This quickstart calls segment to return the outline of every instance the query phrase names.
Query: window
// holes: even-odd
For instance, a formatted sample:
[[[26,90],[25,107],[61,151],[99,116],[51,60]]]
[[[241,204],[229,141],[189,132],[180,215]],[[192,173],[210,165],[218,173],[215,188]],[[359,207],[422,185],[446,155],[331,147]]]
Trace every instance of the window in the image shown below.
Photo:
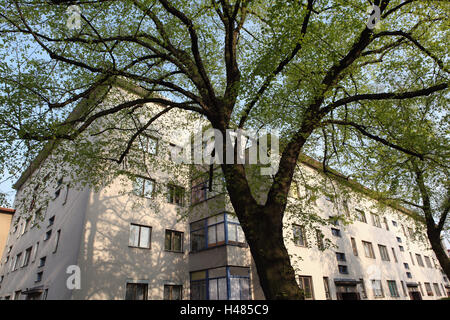
[[[136,177],[134,182],[133,180],[133,194],[134,194],[138,196],[148,198],[152,198],[153,196],[155,184],[154,180],[148,178],[140,177]]]
[[[169,185],[168,188],[168,202],[174,204],[182,206],[184,206],[185,189],[181,187],[174,185]]]
[[[61,188],[60,188],[56,190],[54,194],[54,200],[58,198],[61,192]]]
[[[32,258],[32,262],[34,262],[37,256],[39,246],[39,242],[37,242],[34,249]]]
[[[35,282],[41,282],[42,280],[43,275],[43,271],[41,271],[36,274],[36,278]]]
[[[191,300],[204,300],[208,299],[213,300],[223,300],[227,299],[234,300],[250,300],[250,287],[249,268],[237,267],[221,267],[202,271],[191,272],[190,276],[191,280],[191,285],[190,296]],[[227,281],[229,285],[227,287]]]
[[[342,203],[343,203],[344,212],[347,217],[350,217],[350,212],[348,204],[348,202],[345,198]]]
[[[340,230],[335,228],[331,228],[332,234],[333,235],[339,237],[341,237],[341,234]]]
[[[212,182],[212,190],[210,190],[209,180],[209,176],[207,177],[203,176],[196,179],[192,181],[191,194],[191,206],[211,198],[215,196],[224,192],[225,181],[223,175],[217,174],[219,173],[214,172]]]
[[[146,283],[127,283],[126,286],[126,291],[125,300],[147,300],[148,298],[148,284]]]
[[[219,214],[202,220],[191,223],[190,226],[191,251],[197,251],[216,246],[226,244],[237,245],[241,246],[245,245],[245,236],[237,218],[231,214]],[[225,234],[229,235],[226,243]]]
[[[67,202],[69,192],[70,184],[67,184],[66,186],[66,190],[64,198],[62,205],[65,205]]]
[[[345,253],[337,252],[336,253],[336,257],[338,261],[346,261]]]
[[[371,280],[372,287],[373,291],[374,297],[378,298],[380,297],[384,297],[384,294],[382,286],[381,280]]]
[[[433,283],[433,286],[436,293],[436,296],[441,296],[439,285],[437,283]]]
[[[391,297],[399,297],[399,293],[397,288],[396,281],[392,280],[387,280],[388,286],[390,293]]]
[[[431,284],[426,282],[424,283],[426,291],[428,296],[433,296],[433,292],[431,286]]]
[[[183,233],[181,232],[166,230],[165,239],[165,250],[170,251],[179,252],[183,252]]]
[[[407,236],[404,225],[403,224],[401,225],[402,231],[405,237],[407,237]]]
[[[295,199],[299,199],[300,198],[299,189],[297,182],[293,181],[291,183],[291,187],[289,191],[289,197],[291,197]]]
[[[314,295],[312,281],[312,277],[310,276],[299,276],[299,284],[300,288],[303,292],[305,296],[305,300],[314,300]]]
[[[17,290],[19,291],[15,291],[14,296],[14,300],[20,300],[21,292],[21,290]]]
[[[319,250],[324,250],[325,246],[324,245],[324,240],[323,242],[324,237],[323,233],[318,229],[316,229],[316,237],[317,243]]]
[[[416,256],[417,262],[419,266],[424,267],[424,264],[422,258],[420,254],[416,254]]]
[[[345,265],[338,265],[338,267],[339,273],[343,274],[347,274],[349,273],[348,271],[348,267]]]
[[[293,231],[294,243],[298,246],[306,247],[307,245],[307,241],[304,227],[297,225],[293,225]]]
[[[206,220],[207,222],[207,247],[210,247],[225,244],[225,229],[224,216],[225,215],[221,214],[220,215],[211,217]]]
[[[367,221],[364,211],[357,209],[355,209],[357,213],[357,220],[361,222],[367,223]]]
[[[207,180],[199,183],[193,181],[193,185],[191,189],[191,205],[193,205],[199,203],[208,199],[208,194],[209,188]]]
[[[180,285],[164,285],[164,300],[182,300],[182,286]]]
[[[22,255],[22,253],[20,253],[16,255],[13,265],[13,269],[12,270],[14,271],[18,269],[19,267],[19,263],[21,262],[19,262]]]
[[[330,292],[329,281],[328,277],[323,277],[324,288],[327,301],[328,300],[332,300]]]
[[[390,260],[386,246],[382,245],[378,245],[380,253],[381,259],[384,261],[390,261]]]
[[[400,237],[396,237],[398,243],[402,243],[402,241]]]
[[[351,243],[354,256],[358,256],[358,252],[356,243],[355,238],[351,237]]]
[[[406,287],[404,281],[399,281],[401,282],[402,290],[403,290],[404,296],[408,296],[406,289]]]
[[[386,230],[390,231],[389,230],[388,222],[386,217],[384,217],[383,220]]]
[[[406,272],[406,274],[407,278],[411,279],[412,278],[412,274],[410,272]]]
[[[415,265],[413,257],[411,252],[409,252],[410,258],[413,266],[414,265]]]
[[[365,298],[367,298],[367,294],[365,286],[364,279],[362,278],[358,279],[360,280],[359,282],[361,286],[362,297]]]
[[[45,266],[46,261],[46,257],[45,256],[41,258],[40,258],[38,267],[42,267]]]
[[[26,249],[24,257],[22,264],[22,267],[24,267],[28,265],[29,264],[32,251],[32,247],[30,247]]]
[[[375,259],[375,257],[373,249],[372,243],[364,241],[362,241],[364,249],[365,255],[368,259],[369,258]]]
[[[56,252],[58,248],[61,232],[61,230],[58,230],[55,238],[53,253],[57,253]]]
[[[407,230],[408,228],[408,233],[411,238],[415,237],[414,236],[414,230],[412,228],[408,227]]]
[[[429,257],[428,256],[424,256],[425,261],[426,265],[428,268],[432,268],[431,261]]]
[[[395,249],[394,248],[390,248],[392,249],[392,253],[394,258],[394,260],[397,264],[398,260],[395,252]]]
[[[134,224],[130,224],[130,229],[129,246],[134,247],[142,248],[146,248],[149,249],[150,247],[151,231],[151,227]]]
[[[404,252],[404,247],[403,246],[399,246],[399,250],[402,252]]]
[[[418,282],[418,285],[422,296],[424,296],[424,294],[421,282]]]
[[[339,217],[337,216],[330,216],[329,219],[334,226],[339,226]]]
[[[392,225],[396,227],[397,227],[397,222],[393,220],[392,221]]]
[[[381,228],[380,217],[377,215],[372,213],[371,215],[372,219],[372,224],[377,227],[380,228]]]
[[[239,220],[235,216],[228,214],[226,215],[227,219],[227,222],[226,227],[227,225],[228,239],[228,244],[244,244],[245,242],[245,236],[241,226],[240,227]]]
[[[206,300],[207,298],[207,280],[206,282],[207,276],[207,272],[205,271],[198,271],[196,272],[191,272],[190,276],[191,280],[190,285],[190,300]]]
[[[24,224],[23,223],[22,235],[27,232],[28,228],[30,224],[31,217],[27,217],[29,218],[26,218]]]
[[[46,232],[44,239],[44,241],[46,241],[50,239],[52,232],[52,230],[50,230]]]
[[[49,222],[48,227],[52,226],[53,225],[55,220],[55,216],[51,216],[53,217],[49,218]]]
[[[152,155],[156,155],[158,150],[158,139],[144,134],[139,136],[137,145],[138,149],[146,153],[148,153]]]
[[[408,263],[404,263],[404,268],[408,270],[410,269],[409,266],[409,264]]]

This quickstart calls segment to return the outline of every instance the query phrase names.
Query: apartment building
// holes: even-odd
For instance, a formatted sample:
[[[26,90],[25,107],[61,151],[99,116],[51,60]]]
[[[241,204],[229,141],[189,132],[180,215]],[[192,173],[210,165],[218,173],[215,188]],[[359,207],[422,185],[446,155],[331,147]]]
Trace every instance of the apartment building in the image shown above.
[[[59,171],[47,178],[44,169],[52,160],[53,147],[44,149],[15,185],[17,192],[15,204],[16,210],[0,265],[0,299],[233,299],[237,300],[264,299],[254,264],[242,230],[223,186],[219,171],[215,170],[212,178],[205,172],[194,173],[189,166],[178,165],[176,170],[162,170],[162,163],[171,162],[170,149],[179,142],[179,137],[168,129],[154,127],[150,134],[144,136],[140,147],[153,161],[141,172],[118,176],[105,186],[93,187],[73,185],[71,177]],[[418,224],[408,210],[382,205],[365,193],[363,187],[354,188],[343,197],[335,197],[326,193],[313,196],[299,183],[293,183],[285,224],[285,243],[290,254],[298,282],[308,299],[437,299],[447,296],[450,286]],[[319,162],[303,156],[294,179],[308,177],[308,181],[317,181],[322,174]],[[336,217],[331,225],[313,225],[302,218],[299,204],[309,196],[308,210],[325,219]],[[36,192],[49,195],[43,205],[35,202],[33,196]],[[141,89],[119,86],[130,95],[144,94]],[[173,124],[180,115],[167,114],[162,123]],[[34,176],[45,175],[39,184],[32,184]]]

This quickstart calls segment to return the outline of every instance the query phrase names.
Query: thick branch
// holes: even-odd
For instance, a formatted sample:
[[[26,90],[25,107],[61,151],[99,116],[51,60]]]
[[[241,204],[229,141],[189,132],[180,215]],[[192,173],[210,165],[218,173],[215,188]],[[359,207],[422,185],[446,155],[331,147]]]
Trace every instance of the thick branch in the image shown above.
[[[362,94],[346,97],[338,100],[328,105],[320,110],[321,114],[326,114],[337,107],[347,104],[351,102],[366,100],[400,100],[407,99],[424,96],[427,96],[431,94],[448,88],[448,83],[442,83],[428,88],[413,91],[401,92],[378,93],[368,94]]]
[[[403,147],[390,142],[385,139],[375,135],[368,132],[365,127],[356,123],[351,121],[333,120],[326,120],[322,122],[321,121],[321,125],[325,125],[332,124],[354,127],[356,129],[365,136],[369,137],[371,139],[381,143],[392,148],[400,151],[407,154],[417,157],[422,160],[424,159],[424,155],[415,151],[407,149]]]

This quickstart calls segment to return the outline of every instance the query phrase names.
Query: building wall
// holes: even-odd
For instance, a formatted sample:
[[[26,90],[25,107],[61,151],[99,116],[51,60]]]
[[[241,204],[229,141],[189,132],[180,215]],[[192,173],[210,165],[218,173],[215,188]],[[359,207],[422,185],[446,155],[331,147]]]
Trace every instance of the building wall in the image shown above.
[[[124,300],[127,281],[147,281],[149,290],[148,299],[163,299],[164,284],[183,285],[183,298],[189,297],[188,251],[189,245],[187,223],[183,221],[181,213],[177,205],[165,203],[163,197],[157,196],[158,200],[148,199],[142,199],[132,194],[120,194],[121,184],[115,183],[109,188],[91,194],[77,264],[81,270],[81,289],[73,291],[73,299],[111,299]],[[150,249],[129,247],[130,223],[134,223],[151,227],[151,244]],[[165,251],[164,247],[166,229],[183,232],[184,236],[183,253]]]
[[[36,221],[36,226],[29,225],[22,235],[21,231],[27,217],[25,213],[19,214],[15,217],[18,221],[14,220],[11,226],[6,248],[12,247],[10,252],[4,252],[0,272],[4,277],[0,289],[0,297],[9,296],[13,297],[15,291],[21,290],[23,292],[37,287],[41,289],[43,295],[47,288],[46,299],[70,299],[71,293],[66,286],[67,277],[66,270],[68,266],[76,264],[79,249],[84,216],[90,191],[88,188],[77,190],[64,187],[58,198],[50,201],[47,206],[43,208],[44,211],[40,221]],[[21,267],[26,249],[33,247],[29,264],[12,271],[12,264],[17,254],[22,253],[20,261]],[[17,192],[15,204],[19,203],[22,197],[28,197],[24,187]],[[61,232],[56,252],[54,253],[58,229]],[[43,267],[39,267],[41,257],[47,257]],[[36,281],[38,272],[43,272],[42,281]],[[51,229],[51,235],[48,240],[44,240],[46,235]],[[54,224],[49,226],[50,217],[54,217]],[[53,190],[53,184],[49,184],[48,188]],[[39,245],[36,253],[36,246],[39,241]],[[17,222],[17,229],[14,233],[15,227]],[[35,260],[31,259],[35,254]],[[7,263],[4,261],[9,257]],[[22,295],[20,299],[26,298]]]
[[[181,141],[180,133],[169,128],[178,128],[177,119],[184,119],[178,115],[168,114],[162,120],[166,128],[153,127],[154,132],[160,132],[158,154],[151,158],[144,172],[131,172],[155,179],[157,191],[151,199],[140,197],[132,193],[133,187],[130,179],[123,176],[116,178],[109,186],[96,189],[68,187],[71,177],[65,177],[59,195],[55,200],[56,181],[44,182],[46,192],[51,195],[50,200],[45,206],[40,227],[27,227],[22,235],[22,227],[27,219],[39,206],[29,211],[29,201],[33,194],[34,186],[26,181],[17,192],[15,203],[18,214],[11,225],[5,251],[1,259],[0,276],[5,276],[0,286],[0,297],[13,296],[15,291],[21,290],[40,289],[47,299],[124,299],[127,282],[143,282],[148,284],[148,299],[163,299],[164,285],[183,285],[183,299],[190,299],[190,272],[221,267],[249,267],[252,299],[263,299],[264,295],[258,280],[257,272],[248,247],[225,245],[197,252],[190,252],[190,223],[220,213],[234,211],[226,194],[220,193],[208,200],[189,207],[189,192],[188,167],[170,166],[169,144]],[[348,225],[341,224],[335,227],[341,234],[340,238],[332,235],[330,225],[318,227],[334,245],[324,251],[318,250],[313,230],[298,207],[299,197],[290,196],[284,222],[285,243],[297,276],[309,276],[312,280],[314,299],[326,299],[322,277],[328,277],[332,300],[337,298],[335,280],[358,281],[363,278],[368,299],[374,299],[370,279],[381,280],[385,299],[410,299],[404,294],[400,281],[407,283],[420,282],[424,291],[424,282],[439,284],[441,293],[446,283],[439,269],[433,264],[431,268],[418,266],[415,254],[420,253],[425,264],[424,256],[435,258],[426,239],[419,241],[404,233],[400,226],[419,228],[405,213],[380,205],[374,200],[356,192],[350,192],[346,197],[348,201]],[[321,195],[307,208],[324,219],[337,214],[346,215],[340,201],[332,202]],[[152,227],[150,249],[129,247],[130,223]],[[183,231],[183,252],[165,251],[165,230]],[[170,182],[186,188],[186,206],[167,203],[167,187]],[[17,253],[22,253],[22,260],[26,249],[32,247],[34,256],[37,241],[39,245],[35,260],[31,259],[27,266],[11,270],[12,263]],[[65,270],[72,265],[80,267],[81,288],[71,290],[66,285],[70,275]],[[308,246],[299,246],[294,243],[292,227],[294,223],[305,227]],[[307,177],[312,184],[321,177],[319,172],[309,166],[302,164],[295,177]],[[262,203],[268,184],[263,180],[256,184],[255,194]],[[345,253],[346,261],[339,264],[348,266],[348,274],[339,273],[336,252]],[[375,259],[366,258],[361,241],[372,242]],[[387,285],[387,280],[395,280],[400,297],[391,297]],[[390,261],[381,261],[378,244],[387,246]],[[372,226],[371,212],[379,214],[382,228]],[[355,220],[356,209],[364,210],[367,223]],[[355,237],[359,256],[353,255],[350,237]],[[54,253],[56,236],[59,229],[60,235],[57,249]],[[435,292],[433,296],[422,295],[424,299],[439,299]],[[46,256],[45,266],[39,267],[39,259]],[[42,271],[43,275],[41,281],[36,282],[36,274]],[[49,240],[44,240],[45,234],[52,229],[52,234]],[[384,216],[388,220],[389,232],[383,223]],[[395,251],[398,261],[393,260],[392,247]],[[54,217],[54,224],[49,226],[50,217]],[[406,278],[406,271],[411,272],[412,278]],[[403,263],[408,263],[410,269],[406,270]],[[392,225],[392,220],[397,221],[397,228]],[[409,256],[410,251],[413,255],[414,265]],[[399,245],[404,246],[404,252],[400,252]],[[356,289],[362,294],[360,283]],[[400,236],[402,244],[395,238]]]
[[[385,206],[380,206],[375,200],[353,192],[347,197],[348,203],[350,224],[344,225],[341,221],[339,226],[322,226],[320,229],[327,238],[337,245],[320,252],[312,230],[306,230],[308,246],[304,247],[296,245],[293,240],[292,224],[306,225],[297,215],[291,214],[286,215],[284,222],[285,245],[292,256],[292,263],[297,275],[308,276],[312,277],[315,299],[326,299],[323,278],[328,276],[332,299],[336,299],[336,287],[333,279],[348,279],[355,280],[364,279],[365,288],[369,299],[375,299],[370,280],[374,279],[381,280],[385,297],[376,299],[409,299],[409,296],[405,296],[400,281],[407,283],[420,282],[424,291],[424,283],[438,283],[442,295],[443,286],[448,285],[439,269],[435,267],[432,258],[439,265],[428,241],[423,234],[424,229],[417,231],[420,226],[404,213]],[[340,214],[345,216],[344,208],[328,200],[322,195],[315,202],[313,210],[323,218]],[[366,257],[363,246],[362,241],[372,242],[375,259]],[[391,297],[386,280],[395,280],[400,297]],[[383,261],[380,256],[378,244],[386,246],[390,261]],[[379,215],[381,223],[381,228],[373,226],[370,213],[375,213]],[[356,217],[357,209],[364,210],[368,223],[358,221]],[[312,169],[304,165],[300,167],[304,174],[319,175]],[[346,262],[337,262],[336,252],[345,253]],[[354,238],[357,246],[358,256],[354,256],[350,237]],[[339,273],[338,264],[348,266],[348,274]],[[332,235],[331,227],[341,230],[341,237]],[[420,254],[424,263],[424,267],[419,266],[415,254]],[[439,298],[434,291],[434,296],[428,296],[425,291],[422,299],[434,299]],[[416,231],[415,239],[408,234],[408,226]],[[430,257],[432,268],[427,267],[424,256]],[[389,230],[386,230],[383,219],[387,219]],[[393,258],[392,248],[394,248],[398,262]],[[410,270],[405,270],[404,263],[408,263]],[[357,285],[358,291],[362,297],[361,286]],[[404,234],[401,225],[404,225],[407,235]],[[407,277],[406,272],[411,272],[412,278]],[[403,246],[404,252],[399,251],[399,246]],[[414,262],[412,262],[409,253],[412,253]],[[401,243],[397,242],[397,237],[401,238]],[[397,226],[393,226],[393,221],[397,222]],[[290,198],[291,203],[297,200]]]

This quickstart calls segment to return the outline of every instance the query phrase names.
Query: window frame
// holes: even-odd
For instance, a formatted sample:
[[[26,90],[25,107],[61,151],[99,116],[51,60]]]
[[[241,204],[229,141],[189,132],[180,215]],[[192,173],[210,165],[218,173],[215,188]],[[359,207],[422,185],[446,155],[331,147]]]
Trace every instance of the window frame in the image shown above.
[[[184,232],[168,229],[166,229],[165,232],[165,241],[164,250],[168,252],[183,253],[184,251]],[[180,236],[180,250],[175,250],[174,247],[174,236],[175,234],[179,234]],[[168,232],[170,235],[170,248],[169,250],[166,246],[167,243],[166,243]]]
[[[390,294],[390,296],[395,298],[400,297],[400,296],[397,285],[395,280],[387,280],[388,287]]]
[[[308,243],[306,235],[306,230],[304,226],[297,224],[293,224],[292,227],[293,237],[293,241],[296,246],[301,247],[308,247]]]
[[[148,293],[149,285],[148,281],[135,281],[129,280],[131,281],[127,281],[125,287],[125,296],[124,300],[131,301],[143,301],[148,300]],[[140,286],[144,286],[143,295],[143,299],[136,299],[137,295],[137,287]],[[128,294],[128,286],[131,285],[134,287],[134,299],[127,299]]]
[[[132,194],[139,197],[147,199],[154,199],[156,191],[156,181],[153,179],[148,177],[140,176],[135,176],[133,181],[132,182]],[[146,182],[151,182],[152,184],[152,189],[150,194],[149,195],[147,190],[146,192]],[[138,188],[137,188],[138,180],[142,180],[142,186],[139,186],[142,190],[139,191],[139,193],[137,192]]]
[[[163,299],[166,300],[170,301],[177,300],[183,300],[183,287],[182,285],[174,284],[164,284],[163,295]],[[178,288],[180,291],[179,295],[179,299],[173,299],[173,290],[174,288]],[[166,289],[170,289],[169,292],[169,299],[166,299]]]
[[[372,259],[376,259],[376,258],[372,243],[367,241],[362,240],[363,247],[364,249],[365,257],[368,258]],[[366,248],[369,248],[369,253],[371,254],[367,255],[367,253]]]
[[[178,206],[183,207],[185,206],[185,199],[186,191],[184,187],[179,186],[175,184],[169,184],[167,185],[168,191],[167,198],[167,202]],[[181,199],[180,203],[179,204],[176,200],[177,198],[177,194],[179,199]]]
[[[304,293],[305,300],[315,300],[315,298],[313,282],[312,276],[303,275],[299,275],[298,278],[298,283],[300,288]],[[307,298],[306,290],[304,289],[305,287],[305,279],[308,279],[309,283],[310,293],[309,291],[310,296],[311,297]]]
[[[390,262],[391,261],[390,258],[387,248],[385,245],[378,244],[378,246],[380,254],[381,260],[384,261]]]
[[[131,226],[137,226],[139,229],[137,244],[138,243],[138,246],[131,245],[130,242],[130,238],[128,242],[128,247],[132,248],[145,249],[149,250],[151,249],[151,245],[152,227],[150,226],[133,223],[130,223],[129,236],[131,235]],[[148,228],[149,230],[149,236],[148,243],[148,247],[144,247],[140,246],[139,245],[141,242],[141,229],[144,228]]]

